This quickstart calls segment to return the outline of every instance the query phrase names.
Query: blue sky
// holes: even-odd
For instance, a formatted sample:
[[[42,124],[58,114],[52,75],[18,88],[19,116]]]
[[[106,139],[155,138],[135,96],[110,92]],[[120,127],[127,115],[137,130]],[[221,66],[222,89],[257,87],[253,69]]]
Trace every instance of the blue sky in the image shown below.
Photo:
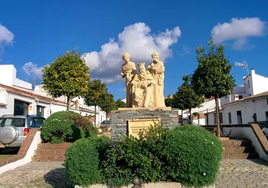
[[[174,93],[182,82],[181,77],[187,74],[191,74],[197,66],[195,48],[203,44],[206,48],[209,37],[213,36],[216,42],[226,44],[226,56],[229,56],[230,63],[247,61],[250,68],[255,68],[257,74],[268,76],[268,32],[267,27],[268,15],[267,11],[268,1],[264,0],[247,1],[215,0],[192,1],[172,0],[159,1],[139,0],[132,1],[106,0],[91,1],[85,0],[52,0],[40,1],[26,0],[22,1],[0,0],[0,39],[2,64],[14,64],[17,70],[17,76],[21,79],[31,81],[36,77],[41,84],[41,70],[43,66],[54,61],[57,56],[62,55],[68,50],[72,50],[78,47],[80,52],[86,55],[86,61],[91,70],[91,77],[101,79],[107,83],[110,92],[114,94],[116,98],[124,98],[124,83],[118,76],[120,72],[120,67],[123,62],[121,58],[122,53],[128,51],[132,56],[132,60],[136,63],[143,62],[150,63],[150,53],[156,50],[160,52],[160,59],[164,60],[166,69],[165,78],[165,96]],[[240,67],[233,67],[233,72],[236,77],[237,85],[242,84],[242,78],[247,73]]]

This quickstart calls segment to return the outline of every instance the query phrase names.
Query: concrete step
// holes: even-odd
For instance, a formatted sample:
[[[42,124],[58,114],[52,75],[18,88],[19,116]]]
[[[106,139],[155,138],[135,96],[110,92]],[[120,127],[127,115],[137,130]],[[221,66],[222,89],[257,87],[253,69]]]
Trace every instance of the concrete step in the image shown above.
[[[38,146],[38,148],[43,149],[66,149],[72,145],[72,143],[67,143],[67,142],[65,143],[58,144],[44,143],[40,143]]]
[[[231,147],[229,146],[227,147],[223,147],[224,154],[225,153],[253,153],[255,152],[255,148],[252,146],[235,146]]]
[[[65,154],[68,148],[69,147],[73,144],[71,143],[54,144],[46,143],[42,143],[38,145],[38,148],[35,153],[32,160],[36,162],[64,162],[65,158]]]
[[[223,159],[255,159],[259,158],[258,153],[254,152],[255,153],[224,153],[223,155]]]
[[[259,158],[258,153],[256,153],[255,149],[252,145],[250,140],[242,139],[223,139],[221,140],[223,147],[223,158],[226,159],[254,159]]]
[[[232,139],[228,140],[221,140],[223,147],[226,147],[224,148],[229,147],[244,146],[251,146],[251,141],[249,140],[244,140],[246,139],[241,140],[237,140]]]

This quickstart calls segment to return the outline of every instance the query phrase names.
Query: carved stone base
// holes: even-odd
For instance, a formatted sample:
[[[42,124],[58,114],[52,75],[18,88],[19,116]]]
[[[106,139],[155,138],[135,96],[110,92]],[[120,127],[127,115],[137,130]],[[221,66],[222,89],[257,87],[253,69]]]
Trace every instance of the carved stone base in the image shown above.
[[[111,112],[111,137],[113,140],[118,138],[122,134],[127,135],[131,132],[133,132],[132,130],[128,130],[129,125],[128,127],[129,122],[131,122],[131,126],[135,126],[135,122],[137,122],[136,126],[137,125],[135,134],[137,135],[137,127],[148,127],[148,122],[161,122],[161,125],[169,128],[173,128],[179,125],[178,122],[178,110],[176,109],[172,109],[169,107],[166,107],[162,108],[121,108],[117,110]],[[141,122],[144,122],[142,126]]]

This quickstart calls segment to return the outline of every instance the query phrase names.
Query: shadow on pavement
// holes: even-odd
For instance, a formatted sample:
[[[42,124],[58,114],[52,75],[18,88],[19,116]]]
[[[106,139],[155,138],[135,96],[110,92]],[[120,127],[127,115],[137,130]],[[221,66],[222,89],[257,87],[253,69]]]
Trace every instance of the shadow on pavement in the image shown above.
[[[264,160],[260,159],[248,159],[248,160],[260,165],[262,165],[268,167],[268,162]]]
[[[47,173],[44,177],[45,182],[56,188],[73,188],[73,187],[70,182],[68,178],[67,171],[65,168],[57,168]]]

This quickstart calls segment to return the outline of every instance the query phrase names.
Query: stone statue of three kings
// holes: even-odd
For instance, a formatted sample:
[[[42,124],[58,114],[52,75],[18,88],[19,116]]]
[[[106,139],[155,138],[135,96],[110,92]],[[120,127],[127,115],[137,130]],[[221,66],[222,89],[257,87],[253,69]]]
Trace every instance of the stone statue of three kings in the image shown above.
[[[126,79],[126,103],[127,107],[137,108],[138,107],[165,107],[164,94],[164,74],[165,68],[163,62],[159,60],[159,55],[156,51],[152,55],[153,60],[148,66],[146,70],[145,63],[138,63],[139,73],[136,73],[136,67],[135,63],[130,61],[131,57],[129,53],[125,53],[122,57],[125,62],[122,66],[121,72],[121,76]]]

